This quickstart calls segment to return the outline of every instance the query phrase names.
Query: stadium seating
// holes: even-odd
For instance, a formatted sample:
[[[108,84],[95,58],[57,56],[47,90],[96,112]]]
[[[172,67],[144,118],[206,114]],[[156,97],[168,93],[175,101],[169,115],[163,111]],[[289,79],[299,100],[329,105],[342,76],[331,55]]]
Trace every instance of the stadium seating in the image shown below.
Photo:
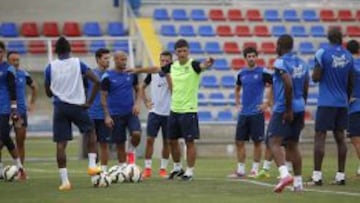
[[[313,54],[315,53],[315,49],[312,43],[310,42],[300,42],[299,46],[299,50],[300,54]]]
[[[119,50],[123,51],[127,53],[129,53],[129,45],[127,40],[116,40],[118,41],[114,41],[112,44],[112,50],[115,51],[119,51]],[[173,50],[173,49],[174,48],[170,49]]]
[[[360,20],[360,10],[357,10],[356,14],[356,18],[359,22]]]
[[[262,58],[257,58],[256,61],[257,66],[264,67],[266,66],[265,60]]]
[[[236,59],[232,59],[231,64],[231,68],[235,70],[239,70],[245,67],[246,65],[246,63],[244,59],[240,58],[234,58]]]
[[[118,22],[109,22],[108,24],[107,31],[108,35],[113,36],[126,36],[127,34],[125,29],[124,28],[122,23]]]
[[[174,37],[177,36],[177,33],[174,25],[162,25],[160,29],[160,31],[161,35],[166,36],[170,36]]]
[[[200,43],[201,42],[189,42],[190,52],[190,53],[195,54],[203,54],[204,52]],[[170,49],[172,50],[175,48]]]
[[[230,68],[226,59],[224,58],[218,58],[214,61],[213,68],[216,70],[222,71],[226,71],[230,70]]]
[[[275,54],[276,52],[276,46],[274,42],[262,42],[261,45],[260,52],[264,53],[265,54]]]
[[[219,85],[217,81],[217,78],[215,76],[211,75],[212,76],[203,76],[201,80],[201,86],[205,87],[206,88],[215,88],[219,87]]]
[[[216,35],[212,26],[210,25],[200,25],[198,28],[198,35],[205,37],[212,37]]]
[[[267,27],[268,26],[262,25],[258,25],[254,27],[254,35],[260,37],[269,37],[270,35],[270,33]]]
[[[243,25],[239,25],[235,27],[235,34],[240,37],[248,37],[253,35],[251,34],[249,26]]]
[[[172,12],[172,19],[176,21],[188,21],[189,19],[185,10],[183,9],[174,9]]]
[[[235,86],[235,80],[234,76],[230,75],[224,75],[223,77],[222,75],[221,82],[221,86],[225,88],[234,88]]]
[[[206,15],[204,10],[202,9],[193,9],[190,14],[191,19],[194,21],[207,21],[208,19]]]
[[[224,122],[229,122],[234,120],[233,115],[231,111],[219,111],[217,115],[217,121]]]
[[[239,48],[237,43],[235,42],[225,42],[223,48],[224,52],[228,54],[239,54],[241,52]]]
[[[16,51],[20,53],[18,54],[26,54],[27,52],[27,50],[24,42],[22,41],[9,41],[7,45],[7,49],[10,51]]]
[[[46,45],[44,41],[29,41],[28,46],[29,53],[34,54],[43,54],[47,52],[47,50]]]
[[[308,35],[304,26],[300,25],[295,25],[291,27],[290,34],[295,37],[308,37]]]
[[[314,10],[306,9],[302,11],[302,19],[307,22],[314,22],[319,21],[319,16],[318,18],[316,11]]]
[[[49,37],[55,37],[59,36],[59,32],[58,25],[56,22],[44,22],[43,25],[43,32],[44,36]]]
[[[329,44],[328,42],[320,42],[319,46],[319,50],[321,48],[326,48],[330,45]]]
[[[281,17],[280,19],[278,10],[272,9],[268,9],[270,10],[265,10],[264,15],[264,19],[267,21],[272,22],[281,21]]]
[[[283,13],[283,17],[285,21],[292,22],[296,22],[300,21],[300,18],[299,18],[296,10],[292,9],[286,9],[288,10],[284,10]]]
[[[107,46],[106,47],[106,42],[103,40],[93,40],[95,41],[91,41],[89,47],[89,51],[93,53],[97,51],[98,49],[102,48],[106,48]]]
[[[153,15],[154,19],[159,20],[170,20],[169,13],[168,15],[167,9],[155,9]]]
[[[255,9],[250,9],[246,11],[246,17],[248,21],[263,21],[263,19],[259,10]]]
[[[1,35],[4,37],[18,37],[19,34],[17,28],[16,24],[13,22],[3,22],[1,26]]]
[[[242,14],[241,10],[237,9],[229,9],[227,13],[228,19],[231,21],[243,21],[244,19],[243,15]]]
[[[343,9],[344,10],[339,10],[338,13],[338,19],[341,21],[355,21],[355,17],[352,14],[351,10]]]
[[[347,26],[346,29],[346,34],[350,37],[360,37],[360,26]]]
[[[323,21],[337,21],[337,19],[333,10],[329,10],[325,9],[324,10],[320,10],[320,19]]]
[[[88,52],[87,47],[85,42],[81,40],[77,40],[75,41],[70,41],[71,47],[71,51],[74,53],[80,54],[84,54]]]
[[[271,28],[271,32],[273,36],[278,37],[284,34],[287,34],[287,31],[285,26],[281,25],[276,25]]]
[[[200,106],[204,106],[208,105],[208,103],[206,99],[204,94],[202,93],[198,93],[198,103]]]
[[[179,28],[179,35],[181,36],[188,37],[192,37],[196,36],[195,30],[194,29],[192,25],[181,25]]]
[[[230,93],[227,100],[228,104],[233,105],[235,105],[235,96],[233,92],[231,93]]]
[[[219,43],[215,41],[210,41],[212,42],[206,42],[205,44],[204,51],[209,54],[222,54],[223,52]]]
[[[38,37],[39,35],[38,27],[37,26],[36,22],[24,22],[23,24],[22,22],[21,29],[21,34],[26,37]]]
[[[102,32],[100,26],[98,22],[86,22],[83,26],[83,31],[84,35],[92,37],[97,37],[102,36]]]
[[[227,37],[233,36],[233,34],[230,26],[228,25],[219,25],[217,28],[216,33],[217,31],[218,36]]]
[[[217,92],[213,93],[210,93],[209,98],[209,103],[214,106],[222,106],[227,104],[227,102],[223,93],[221,92]]]
[[[252,41],[246,41],[248,42],[244,42],[243,46],[243,50],[244,49],[248,47],[252,47],[256,49],[258,48],[257,45],[257,43]]]
[[[313,37],[325,37],[326,35],[324,26],[320,25],[313,25],[312,27],[311,25],[310,32]]]
[[[226,19],[224,14],[222,10],[218,9],[211,9],[209,12],[209,18],[214,21],[225,21]]]
[[[198,114],[198,118],[200,122],[209,122],[213,120],[213,119],[212,115],[210,111],[199,111]]]
[[[65,22],[63,28],[63,34],[69,37],[78,37],[82,35],[79,24],[76,22]]]

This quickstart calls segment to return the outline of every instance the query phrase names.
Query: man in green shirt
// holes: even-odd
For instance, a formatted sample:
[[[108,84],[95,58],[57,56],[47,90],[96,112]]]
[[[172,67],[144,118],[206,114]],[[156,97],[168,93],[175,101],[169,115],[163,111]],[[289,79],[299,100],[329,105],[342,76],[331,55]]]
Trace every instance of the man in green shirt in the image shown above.
[[[172,93],[171,100],[171,110],[168,122],[168,138],[170,143],[172,156],[174,163],[174,168],[169,175],[169,179],[173,179],[179,176],[182,180],[191,181],[193,177],[193,171],[196,159],[196,150],[194,140],[199,139],[199,129],[197,111],[198,113],[198,94],[200,82],[200,73],[212,66],[214,60],[210,57],[201,63],[189,57],[189,46],[187,40],[181,39],[175,43],[175,53],[177,57],[177,60],[167,65],[160,68],[156,67],[129,70],[130,72],[141,73],[147,73],[162,72],[166,74],[169,82]],[[180,161],[180,151],[178,143],[178,138],[184,138],[186,143],[187,151],[187,166],[186,171],[183,170]]]

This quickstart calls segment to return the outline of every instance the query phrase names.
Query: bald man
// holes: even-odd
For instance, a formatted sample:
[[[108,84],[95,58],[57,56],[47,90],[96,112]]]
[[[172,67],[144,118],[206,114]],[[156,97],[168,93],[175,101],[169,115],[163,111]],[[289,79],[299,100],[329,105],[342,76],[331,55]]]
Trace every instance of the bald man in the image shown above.
[[[112,142],[116,144],[119,164],[122,167],[126,165],[125,141],[127,140],[126,131],[127,129],[130,133],[131,138],[128,146],[127,157],[127,164],[135,164],[135,150],[140,141],[141,131],[141,125],[138,116],[140,108],[140,101],[141,95],[137,75],[126,73],[125,71],[127,64],[127,54],[121,51],[119,51],[114,53],[113,59],[114,57],[115,69],[105,72],[101,79],[101,103],[103,107],[105,119],[105,124],[107,127],[112,129]]]

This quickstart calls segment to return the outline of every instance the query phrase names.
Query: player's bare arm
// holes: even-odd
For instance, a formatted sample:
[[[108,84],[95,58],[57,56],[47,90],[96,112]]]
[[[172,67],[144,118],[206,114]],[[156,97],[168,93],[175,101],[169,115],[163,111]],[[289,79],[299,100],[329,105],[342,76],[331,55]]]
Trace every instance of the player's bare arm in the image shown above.
[[[114,126],[114,122],[111,117],[110,114],[107,101],[108,95],[108,91],[101,90],[100,92],[101,96],[101,104],[103,108],[104,114],[105,119],[104,120],[106,126],[110,128],[112,128]]]
[[[312,80],[315,82],[319,82],[321,79],[322,74],[322,70],[319,64],[315,66],[312,74]]]
[[[94,85],[93,86],[91,93],[87,102],[86,101],[86,106],[91,106],[91,105],[95,99],[96,95],[98,92],[100,88],[100,82],[96,75],[90,70],[87,70],[85,74],[86,78],[93,82]]]
[[[31,95],[29,101],[28,111],[31,112],[33,112],[35,108],[35,103],[37,98],[38,90],[38,86],[36,82],[34,81],[32,81],[32,82],[29,86],[31,90]]]
[[[135,96],[135,102],[133,108],[133,114],[137,116],[140,112],[140,108],[141,98],[143,94],[142,92],[139,84],[135,84],[133,88],[134,88]]]
[[[283,119],[284,121],[291,122],[293,119],[292,102],[293,91],[292,84],[292,80],[289,74],[288,73],[284,73],[280,75],[284,83],[285,95],[285,101],[286,111],[284,112]]]

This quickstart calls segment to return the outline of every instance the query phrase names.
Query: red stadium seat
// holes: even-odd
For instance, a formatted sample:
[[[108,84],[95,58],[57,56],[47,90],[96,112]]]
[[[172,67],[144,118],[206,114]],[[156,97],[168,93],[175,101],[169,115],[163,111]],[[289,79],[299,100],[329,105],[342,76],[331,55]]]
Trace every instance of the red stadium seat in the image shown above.
[[[263,21],[263,19],[259,10],[255,9],[249,9],[251,10],[247,10],[246,14],[246,18],[250,21]]]
[[[266,37],[270,36],[270,33],[267,26],[263,25],[258,25],[254,27],[254,35],[257,36],[262,37]]]
[[[211,9],[209,13],[209,18],[214,21],[225,21],[226,19],[222,10],[220,9]]]
[[[252,36],[252,34],[251,34],[249,26],[244,25],[243,27],[242,25],[240,26],[241,25],[235,27],[235,34],[238,36],[243,37]]]
[[[274,42],[263,42],[262,44],[261,42],[261,47],[260,52],[264,53],[265,54],[275,54],[276,52],[276,47]]]
[[[320,19],[323,21],[337,21],[337,19],[333,10],[321,10],[320,13]]]
[[[348,9],[344,10],[339,10],[338,13],[338,19],[341,21],[354,21],[355,19],[352,14],[351,10],[347,10]]]
[[[241,10],[237,9],[229,9],[227,13],[228,17],[229,20],[232,21],[242,21],[244,20],[244,16],[243,18]]]
[[[63,34],[70,37],[76,37],[81,36],[81,33],[79,24],[76,22],[65,22],[64,25],[63,30]]]
[[[28,49],[31,54],[45,54],[47,52],[46,43],[43,41],[30,41],[28,45]]]
[[[346,29],[346,34],[350,37],[360,37],[360,28],[359,26],[355,26],[355,25],[353,26],[347,26]]]
[[[217,35],[220,36],[225,36],[227,37],[235,35],[233,34],[230,26],[228,25],[221,25],[217,27]]]
[[[246,63],[244,59],[240,58],[234,58],[236,59],[232,59],[231,66],[232,69],[235,70],[239,70],[245,67],[246,65]]]
[[[85,42],[81,40],[76,40],[78,41],[70,41],[71,47],[71,51],[74,53],[78,53],[82,54],[87,53],[87,48]]]
[[[235,42],[225,42],[224,45],[223,49],[225,53],[230,54],[238,54],[242,52],[240,50],[237,43]]]
[[[24,22],[23,24],[22,22],[21,28],[21,32],[23,36],[28,37],[38,37],[39,35],[39,33],[37,25],[35,22]]]
[[[243,45],[243,49],[247,48],[248,47],[252,47],[256,49],[257,49],[257,43],[255,42],[245,42]]]
[[[59,36],[59,31],[58,26],[56,22],[44,22],[43,25],[43,35],[49,37],[55,37]]]
[[[257,66],[264,67],[265,67],[266,64],[264,59],[263,58],[259,58],[255,60],[257,61],[256,62]]]
[[[360,20],[360,10],[357,10],[356,14],[356,18],[359,22]]]

